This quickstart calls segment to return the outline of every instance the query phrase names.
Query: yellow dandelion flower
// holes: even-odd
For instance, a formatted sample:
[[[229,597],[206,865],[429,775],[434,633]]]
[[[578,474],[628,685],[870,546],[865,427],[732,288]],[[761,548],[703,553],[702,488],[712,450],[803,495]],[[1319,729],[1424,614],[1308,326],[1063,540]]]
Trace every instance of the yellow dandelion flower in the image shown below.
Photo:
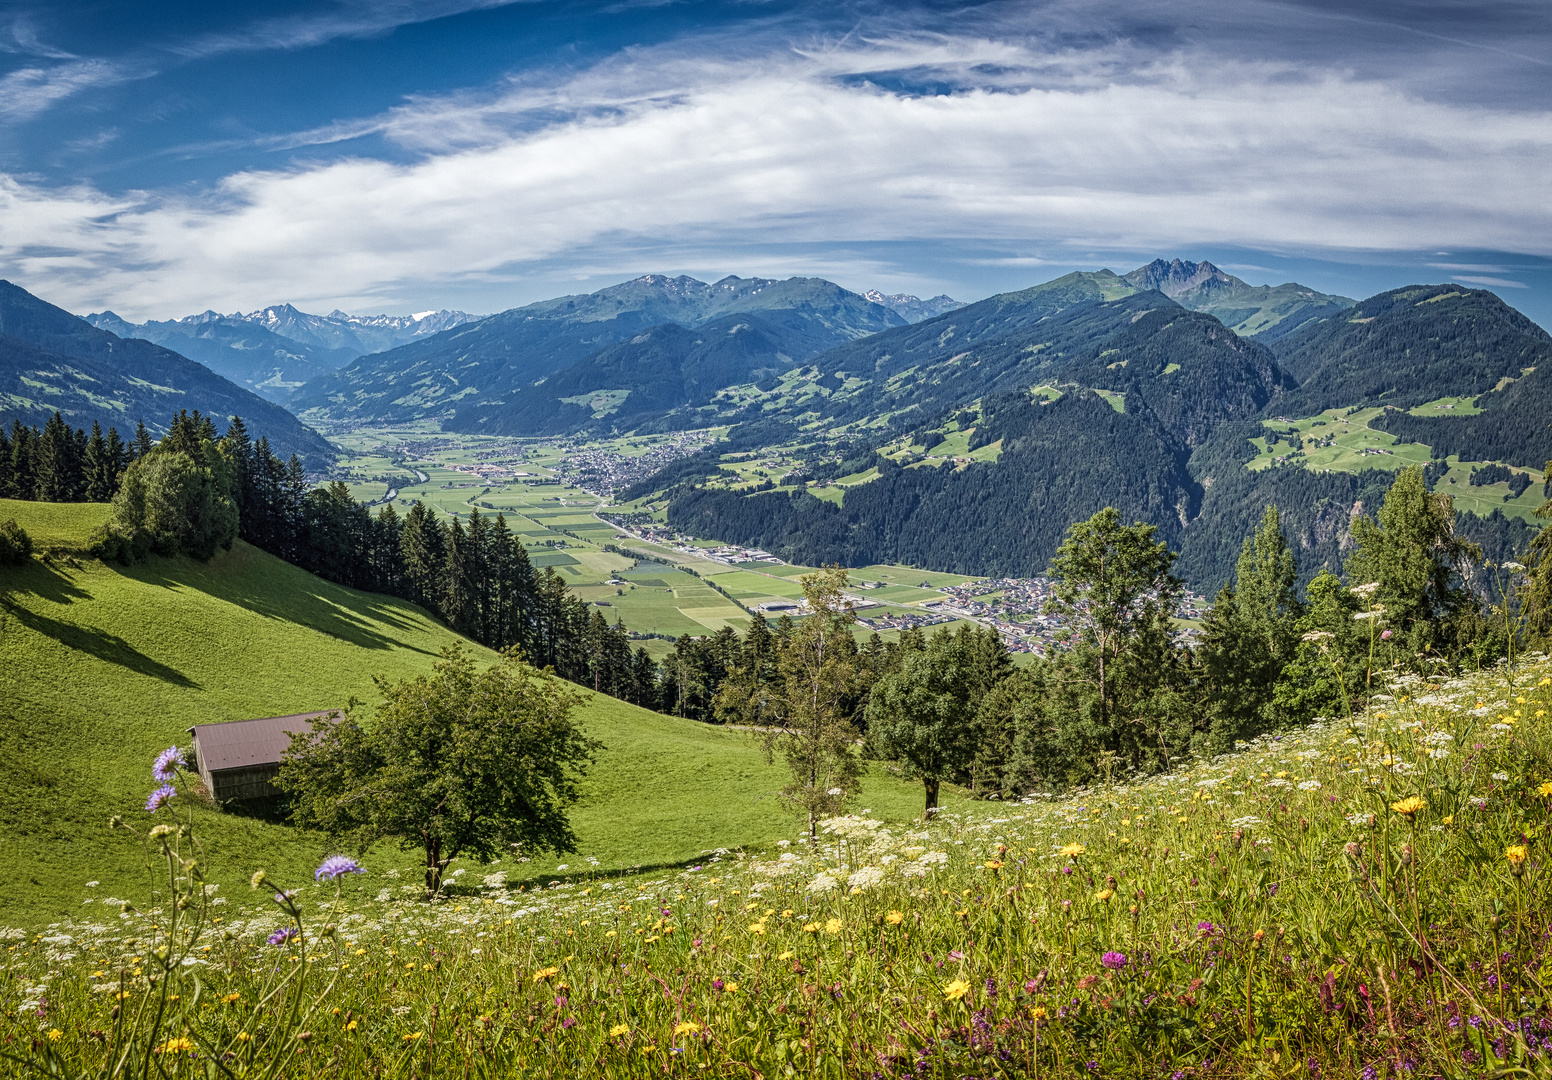
[[[541,969],[532,975],[532,982],[537,983],[542,982],[558,974],[558,968],[554,966]]]
[[[1046,1007],[1042,1005],[1037,1005],[1033,1011],[1033,1016],[1037,1021],[1046,1019],[1048,1015],[1048,1011]]]
[[[701,1025],[692,1021],[682,1021],[674,1027],[674,1036],[691,1035],[698,1034],[701,1030]]]
[[[223,1004],[233,1004],[241,1001],[242,995],[238,992],[231,992],[224,996],[220,999]]]
[[[1107,888],[1096,893],[1094,897],[1096,901],[1103,902],[1108,902],[1114,895],[1114,891]]]
[[[1537,789],[1537,794],[1542,797],[1552,797],[1552,781],[1542,782]]]
[[[791,950],[785,951],[778,956],[778,961],[784,961],[791,960],[795,955]]]
[[[992,870],[998,870],[1004,865],[1001,861],[993,859],[994,860],[987,860],[984,864],[985,868]]]
[[[836,918],[831,918],[825,923],[824,928],[825,932],[833,936],[841,933],[843,926],[842,922]]]
[[[1513,845],[1505,849],[1504,857],[1512,866],[1517,867],[1522,866],[1528,855],[1528,848],[1524,845]]]
[[[898,910],[891,910],[885,917],[885,921],[892,926],[897,926],[901,924],[904,917],[903,913]]]
[[[621,1023],[613,1026],[609,1030],[609,1036],[613,1038],[618,1038],[629,1034],[630,1030],[629,1025]]]
[[[735,981],[728,981],[724,983],[723,992],[730,994],[737,994],[740,985]]]
[[[804,931],[810,933],[816,933],[821,929],[821,925],[816,922],[810,922],[803,926]]]
[[[52,1028],[46,1033],[50,1041],[57,1041],[62,1038],[63,1032],[57,1028]]]
[[[1177,822],[1180,824],[1188,824],[1188,818],[1183,815],[1177,818]]]
[[[1058,850],[1057,854],[1066,857],[1075,857],[1083,855],[1086,850],[1085,846],[1080,843],[1072,842]]]
[[[167,1041],[155,1049],[159,1054],[176,1053],[192,1051],[194,1047],[193,1041],[184,1035]]]
[[[967,981],[957,979],[948,983],[943,987],[945,1000],[956,1001],[963,999],[970,992],[970,985]]]
[[[1426,807],[1425,801],[1420,796],[1410,796],[1391,804],[1391,809],[1395,812],[1402,815],[1410,820]]]
[[[419,1032],[415,1032],[404,1035],[402,1038],[405,1043],[412,1043],[417,1041],[423,1037],[423,1033]]]
[[[353,1019],[344,1025],[344,1030],[352,1032],[358,1029],[358,1020]]]
[[[1442,825],[1452,825],[1454,821],[1454,815],[1449,815],[1440,820]]]
[[[765,935],[766,931],[766,927],[763,921],[749,925],[749,931],[753,934],[759,936]]]

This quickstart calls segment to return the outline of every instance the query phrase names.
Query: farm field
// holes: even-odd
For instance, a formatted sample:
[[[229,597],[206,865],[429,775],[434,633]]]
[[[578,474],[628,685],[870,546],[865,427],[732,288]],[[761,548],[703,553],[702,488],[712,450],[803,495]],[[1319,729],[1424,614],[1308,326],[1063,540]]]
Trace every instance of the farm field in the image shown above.
[[[802,595],[797,579],[813,567],[758,563],[734,565],[698,554],[721,546],[715,539],[697,539],[688,552],[628,535],[597,515],[626,510],[578,485],[577,463],[602,454],[637,460],[667,444],[667,436],[631,437],[572,445],[564,439],[523,439],[441,434],[425,424],[398,428],[362,429],[333,436],[348,451],[338,469],[356,497],[380,500],[392,489],[395,509],[402,514],[417,500],[449,517],[502,513],[509,528],[520,536],[535,567],[552,567],[580,597],[601,608],[607,619],[622,621],[656,659],[670,650],[666,638],[714,633],[725,625],[742,631],[757,605],[794,600]],[[939,574],[903,567],[873,566],[854,571],[853,580],[883,583],[887,587],[856,594],[864,599],[913,606],[942,596],[939,587],[965,583],[964,575]],[[731,486],[750,485],[780,474],[790,465],[779,449],[728,464],[742,478]],[[820,497],[840,498],[843,486],[810,489]],[[610,550],[606,546],[622,548],[648,560]],[[861,475],[842,479],[841,485],[863,481]]]
[[[1294,463],[1313,471],[1358,472],[1369,468],[1393,471],[1430,462],[1431,448],[1419,443],[1397,443],[1394,436],[1367,426],[1381,410],[1374,408],[1357,410],[1331,409],[1314,418],[1264,420],[1262,425],[1279,436],[1275,445],[1266,435],[1251,440],[1260,452],[1245,465],[1256,472],[1279,463]],[[1533,523],[1535,510],[1545,502],[1541,486],[1546,478],[1540,470],[1516,468],[1530,477],[1533,485],[1514,498],[1507,481],[1473,487],[1469,482],[1472,469],[1482,462],[1462,462],[1456,454],[1445,459],[1450,467],[1434,486],[1454,497],[1456,510],[1485,517],[1499,509],[1507,516]],[[1470,406],[1471,399],[1444,398],[1410,410],[1413,415],[1471,415],[1479,411]],[[1290,437],[1299,440],[1299,453],[1295,456]]]
[[[417,607],[399,599],[337,587],[240,542],[208,563],[157,559],[126,569],[71,555],[0,570],[0,743],[8,761],[7,782],[0,786],[0,838],[14,853],[0,868],[7,922],[53,920],[78,910],[85,881],[97,881],[102,895],[124,895],[146,881],[141,853],[104,828],[111,814],[135,816],[151,787],[147,762],[162,748],[187,741],[185,729],[194,724],[294,713],[380,699],[372,676],[409,677],[428,672],[442,648],[460,639]],[[574,814],[582,850],[603,868],[679,862],[709,848],[763,843],[791,833],[792,821],[765,793],[779,787],[781,772],[741,733],[656,714],[601,696],[584,706],[584,725],[605,745]],[[269,822],[195,808],[195,821],[211,845],[210,874],[230,892],[259,864],[297,880],[323,851],[324,840]],[[103,515],[102,506],[5,503],[0,512],[40,535],[83,538]],[[918,811],[919,790],[880,775],[869,782],[867,803],[881,816],[907,817]],[[712,590],[683,574],[686,607],[711,606]],[[379,866],[412,868],[416,855],[385,847],[371,856]],[[514,880],[556,874],[557,859],[538,860],[514,871]]]

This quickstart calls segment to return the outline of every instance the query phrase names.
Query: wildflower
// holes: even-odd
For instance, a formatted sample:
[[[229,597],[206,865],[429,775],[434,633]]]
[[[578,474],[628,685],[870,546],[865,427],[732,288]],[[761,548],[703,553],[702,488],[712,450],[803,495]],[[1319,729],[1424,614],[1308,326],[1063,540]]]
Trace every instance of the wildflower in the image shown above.
[[[172,746],[158,754],[154,761],[152,770],[153,778],[161,783],[167,783],[175,779],[175,770],[184,764],[184,757],[183,752],[178,746]]]
[[[1523,872],[1523,866],[1528,854],[1527,846],[1523,845],[1514,845],[1505,849],[1504,857],[1510,863],[1511,873],[1518,878]]]
[[[1317,631],[1308,631],[1301,636],[1301,640],[1311,643],[1317,643],[1329,638],[1335,637],[1333,633],[1326,631]]]
[[[904,918],[903,913],[898,910],[893,910],[885,916],[885,920],[889,925],[896,926],[900,925]]]
[[[1084,854],[1086,850],[1084,846],[1080,843],[1073,842],[1060,849],[1057,853],[1062,856],[1071,858],[1080,856]]]
[[[420,1031],[406,1034],[402,1037],[404,1042],[408,1043],[412,1043],[417,1041],[424,1036]]]
[[[1552,780],[1541,784],[1537,789],[1537,794],[1543,798],[1552,797]]]
[[[610,1028],[609,1035],[612,1038],[618,1038],[629,1034],[630,1029],[627,1024],[621,1023]]]
[[[971,988],[969,983],[964,980],[957,979],[948,983],[943,987],[945,999],[952,1001],[962,1000],[967,995]]]
[[[1376,592],[1380,587],[1380,583],[1376,581],[1357,586],[1350,587],[1348,591],[1356,596],[1365,597],[1369,596]]]
[[[1299,791],[1310,791],[1319,790],[1322,786],[1319,781],[1311,779],[1302,782],[1297,785]]]
[[[1417,814],[1426,807],[1425,801],[1420,796],[1410,796],[1391,804],[1391,810],[1405,817],[1409,822],[1413,820]]]
[[[535,983],[542,982],[558,974],[558,968],[553,966],[541,969],[535,972],[531,977],[531,981]]]
[[[283,947],[298,934],[295,927],[288,926],[279,928],[272,933],[267,939],[269,944],[278,947]]]
[[[840,919],[831,917],[825,924],[824,927],[825,932],[833,936],[841,933],[843,925]]]
[[[178,1053],[191,1051],[195,1048],[193,1041],[184,1035],[176,1038],[168,1040],[156,1048],[157,1052],[165,1054],[170,1053]]]
[[[353,859],[347,856],[337,855],[326,858],[315,872],[315,881],[333,881],[346,874],[365,873],[364,869]]]
[[[1101,902],[1108,902],[1113,896],[1115,892],[1111,889],[1107,888],[1095,893],[1094,900]]]
[[[145,811],[153,813],[169,802],[176,794],[176,790],[171,785],[163,784],[154,791],[147,800],[145,806]]]
[[[63,1032],[57,1028],[52,1028],[46,1033],[50,1041],[57,1041],[63,1036]]]
[[[674,1031],[674,1036],[689,1035],[694,1035],[700,1032],[701,1025],[692,1021],[682,1021],[675,1026]]]
[[[241,1001],[241,994],[238,992],[231,992],[220,999],[223,1004],[233,1004]]]
[[[987,860],[984,864],[985,868],[992,870],[999,870],[1003,865],[1002,861],[994,860]]]
[[[1129,961],[1125,954],[1117,951],[1108,951],[1103,954],[1101,961],[1102,965],[1108,969],[1113,970],[1120,970],[1126,967]]]

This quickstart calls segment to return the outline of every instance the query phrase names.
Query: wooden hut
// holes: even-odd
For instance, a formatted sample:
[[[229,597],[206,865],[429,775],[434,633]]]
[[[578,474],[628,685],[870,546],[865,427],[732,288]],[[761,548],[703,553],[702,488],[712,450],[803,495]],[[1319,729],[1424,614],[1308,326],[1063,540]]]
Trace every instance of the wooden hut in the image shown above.
[[[335,710],[194,726],[186,729],[192,735],[196,768],[217,804],[278,798],[283,793],[272,783],[278,774],[282,757],[290,745],[290,732],[311,731],[315,721],[339,714]]]

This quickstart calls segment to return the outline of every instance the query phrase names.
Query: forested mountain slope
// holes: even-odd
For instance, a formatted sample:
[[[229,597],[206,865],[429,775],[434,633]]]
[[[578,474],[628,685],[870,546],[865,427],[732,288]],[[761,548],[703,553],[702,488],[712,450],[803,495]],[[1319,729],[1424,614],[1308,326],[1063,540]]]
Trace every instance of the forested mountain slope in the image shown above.
[[[876,377],[847,380],[807,415],[846,421],[881,415],[894,418],[872,446],[896,457],[903,443],[930,444],[934,426],[973,427],[968,446],[976,460],[926,456],[903,471],[886,461],[870,479],[867,454],[845,447],[843,472],[862,477],[844,486],[839,505],[803,491],[749,496],[716,481],[697,491],[684,486],[716,479],[714,455],[681,464],[657,486],[680,485],[669,505],[669,521],[696,535],[749,543],[801,561],[902,562],[965,573],[1039,573],[1068,525],[1106,504],[1154,525],[1181,554],[1180,569],[1195,586],[1212,591],[1230,574],[1242,538],[1268,503],[1279,505],[1306,579],[1320,568],[1339,569],[1351,545],[1351,521],[1372,510],[1401,462],[1435,460],[1435,476],[1447,470],[1446,456],[1538,468],[1552,457],[1552,337],[1490,294],[1445,284],[1389,291],[1267,347],[1234,334],[1209,314],[1186,311],[1156,290],[1100,299],[1091,275],[1046,291],[1044,314],[1012,331],[955,348],[956,321],[977,306],[832,351],[815,364],[871,355]],[[1481,516],[1464,515],[1457,527],[1499,561],[1522,551],[1535,526],[1479,505]],[[1276,417],[1315,416],[1321,409],[1397,404],[1347,424],[1326,424],[1278,458],[1269,448]],[[1219,280],[1210,264],[1155,265],[1153,279],[1182,294]],[[1363,434],[1340,468],[1314,468],[1299,446],[1330,445],[1336,429]],[[998,297],[980,311],[1018,323],[1021,310]],[[1393,451],[1391,435],[1425,445]],[[1301,386],[1283,365],[1284,358],[1306,376]],[[627,494],[638,497],[654,488],[648,481]],[[1107,395],[1108,417],[1091,391]]]
[[[1275,405],[1281,415],[1307,416],[1327,408],[1385,404],[1405,410],[1442,397],[1474,397],[1492,390],[1506,378],[1519,378],[1526,368],[1544,365],[1552,358],[1552,336],[1488,291],[1445,284],[1399,288],[1366,299],[1344,315],[1277,342],[1274,349],[1280,364],[1300,382],[1298,388]]]
[[[295,453],[312,465],[321,466],[335,455],[331,444],[284,409],[235,384],[193,360],[145,340],[123,340],[7,282],[0,282],[0,424],[17,420],[39,426],[57,409],[73,426],[89,428],[94,420],[130,435],[142,418],[154,432],[177,410],[195,410],[224,419],[241,415],[254,438],[265,437],[282,457]]]
[[[797,339],[809,334],[817,343],[812,352],[904,323],[903,319],[888,309],[821,279],[797,278],[781,281],[729,278],[710,285],[687,277],[647,276],[587,295],[558,298],[514,309],[387,352],[369,355],[302,388],[292,404],[302,415],[334,420],[401,420],[437,417],[453,430],[482,431],[502,422],[521,394],[543,379],[611,346],[665,323],[694,328],[730,313],[756,312]]]

